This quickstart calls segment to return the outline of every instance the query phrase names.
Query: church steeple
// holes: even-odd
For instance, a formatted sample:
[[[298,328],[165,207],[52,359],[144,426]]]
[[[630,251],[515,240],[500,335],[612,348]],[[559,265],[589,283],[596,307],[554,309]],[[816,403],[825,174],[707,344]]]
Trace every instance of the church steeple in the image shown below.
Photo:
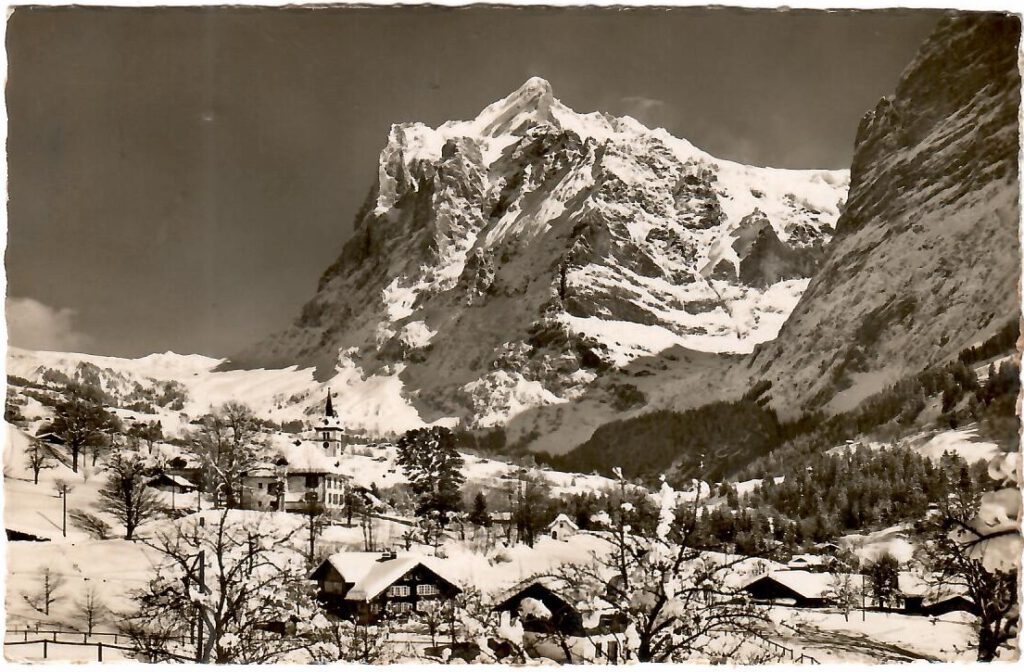
[[[334,409],[330,390],[328,389],[321,426],[315,429],[315,440],[320,442],[326,454],[333,456],[338,456],[344,452],[344,433],[337,414]]]

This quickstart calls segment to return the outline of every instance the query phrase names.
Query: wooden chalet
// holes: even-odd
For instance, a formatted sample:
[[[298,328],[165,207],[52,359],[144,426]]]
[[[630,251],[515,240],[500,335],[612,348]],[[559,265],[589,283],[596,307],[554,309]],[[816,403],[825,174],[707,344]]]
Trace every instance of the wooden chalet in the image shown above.
[[[399,556],[393,552],[340,552],[329,556],[309,576],[318,583],[318,598],[327,610],[337,616],[363,624],[372,623],[422,609],[426,603],[441,600],[450,600],[462,591],[454,580],[430,558],[412,555]]]

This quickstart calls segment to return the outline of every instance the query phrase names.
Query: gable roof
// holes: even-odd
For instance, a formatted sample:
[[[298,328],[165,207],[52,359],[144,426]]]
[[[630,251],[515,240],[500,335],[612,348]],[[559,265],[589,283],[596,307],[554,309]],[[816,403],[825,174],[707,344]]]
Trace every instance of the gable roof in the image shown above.
[[[939,582],[935,575],[927,576],[910,572],[900,572],[898,578],[898,589],[906,597],[921,597],[923,606],[928,606],[941,603],[954,598],[966,596],[967,589],[963,586]]]
[[[543,576],[534,578],[527,578],[492,596],[493,605],[492,609],[498,611],[518,605],[518,598],[525,593],[533,593],[537,591],[548,593],[567,604],[571,604],[565,592],[568,586],[566,581],[557,577]]]
[[[579,528],[576,523],[569,518],[565,513],[560,513],[548,526],[548,530],[560,523],[565,523],[569,525],[573,529],[579,531]]]
[[[760,576],[746,583],[743,588],[748,588],[759,582],[766,581],[774,581],[806,599],[821,599],[829,592],[836,577],[842,576],[834,573],[812,572],[801,570],[783,570]],[[864,576],[857,574],[848,575],[854,590],[861,591],[863,587]]]
[[[196,488],[196,485],[187,479],[181,476],[162,472],[149,480],[148,484],[152,485],[152,484],[161,482],[168,483],[184,488]]]
[[[458,589],[458,583],[436,564],[426,557],[410,555],[383,560],[381,552],[340,552],[329,556],[310,576],[315,579],[322,575],[326,565],[332,567],[343,577],[345,582],[354,584],[345,595],[344,600],[369,601],[373,599],[416,567],[421,566]]]
[[[794,555],[790,560],[788,564],[805,564],[809,566],[818,566],[823,565],[825,561],[823,557],[819,555],[809,554],[801,554],[797,555]]]

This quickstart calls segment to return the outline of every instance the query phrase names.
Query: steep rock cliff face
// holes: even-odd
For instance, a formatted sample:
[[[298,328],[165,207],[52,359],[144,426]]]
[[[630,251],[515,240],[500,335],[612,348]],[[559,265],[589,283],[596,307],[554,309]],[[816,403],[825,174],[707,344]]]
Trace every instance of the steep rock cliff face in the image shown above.
[[[846,190],[847,171],[799,171],[756,168],[719,160],[661,130],[649,130],[634,119],[576,113],[555,99],[549,83],[536,77],[468,122],[448,122],[435,130],[420,124],[395,125],[380,158],[378,178],[357,218],[357,230],[293,325],[233,358],[235,366],[317,365],[322,379],[353,368],[367,375],[400,377],[403,394],[417,405],[425,421],[456,416],[477,427],[501,423],[522,410],[579,397],[603,374],[675,345],[706,352],[750,352],[755,344],[773,338],[814,271],[814,264],[792,261],[817,254],[830,241]],[[765,242],[737,245],[743,223],[753,217]]]
[[[894,95],[883,99],[865,116],[858,131],[848,200],[825,260],[775,341],[759,346],[745,365],[751,380],[771,380],[773,404],[788,414],[813,409],[841,412],[900,377],[956,355],[960,349],[985,339],[1019,314],[1018,282],[1020,275],[1019,223],[1018,124],[1020,80],[1017,65],[1020,24],[1016,17],[978,13],[944,20],[903,74]]]

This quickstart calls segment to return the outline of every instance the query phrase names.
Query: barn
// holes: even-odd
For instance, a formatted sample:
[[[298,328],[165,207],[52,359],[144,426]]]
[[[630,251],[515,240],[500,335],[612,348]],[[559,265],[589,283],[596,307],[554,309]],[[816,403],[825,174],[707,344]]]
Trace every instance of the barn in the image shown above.
[[[503,621],[508,622],[514,617],[520,619],[524,632],[524,643],[531,654],[560,662],[619,662],[621,640],[626,627],[625,619],[610,608],[587,614],[581,613],[573,604],[572,587],[565,581],[555,578],[540,578],[523,582],[499,597],[492,611],[501,612]]]
[[[828,597],[839,575],[825,572],[812,572],[804,570],[785,570],[758,577],[743,586],[742,590],[750,595],[755,601],[799,607],[816,608],[828,606],[831,602]],[[851,574],[850,579],[854,590],[860,593],[863,589],[863,576]]]

